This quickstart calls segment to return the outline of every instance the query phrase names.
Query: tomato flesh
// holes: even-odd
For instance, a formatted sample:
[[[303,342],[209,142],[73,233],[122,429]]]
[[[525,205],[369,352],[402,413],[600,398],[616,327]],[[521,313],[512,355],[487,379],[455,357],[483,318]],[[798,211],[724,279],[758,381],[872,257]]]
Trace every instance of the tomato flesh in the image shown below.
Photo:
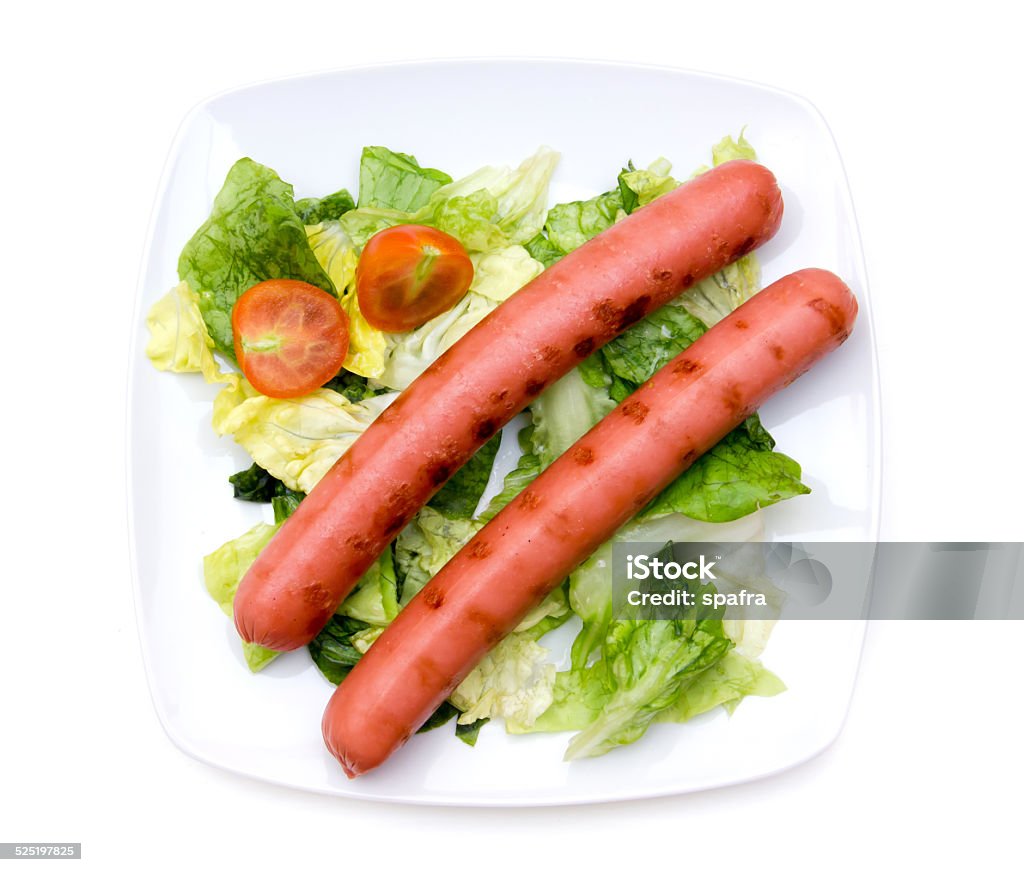
[[[347,317],[336,298],[318,287],[296,280],[273,279],[254,285],[240,296],[231,312],[236,357],[244,375],[257,391],[273,398],[290,398],[304,395],[326,383],[338,373],[347,354],[349,342]]]
[[[368,240],[360,257],[356,273],[356,290],[361,313],[372,326],[387,332],[405,332],[416,328],[453,307],[467,292],[473,278],[473,265],[463,246],[453,237],[436,229],[420,225],[398,225],[378,232]]]

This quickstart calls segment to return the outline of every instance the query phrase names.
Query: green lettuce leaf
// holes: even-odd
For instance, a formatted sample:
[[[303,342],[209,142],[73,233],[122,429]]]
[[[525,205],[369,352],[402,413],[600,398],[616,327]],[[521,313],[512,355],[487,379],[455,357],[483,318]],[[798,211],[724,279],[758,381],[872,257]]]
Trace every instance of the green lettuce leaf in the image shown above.
[[[556,671],[554,665],[548,661],[548,651],[527,634],[513,633],[498,643],[469,674],[451,695],[451,702],[463,712],[459,718],[459,724],[470,724],[482,718],[488,719],[500,717],[520,731],[530,728],[538,716],[550,706]]]
[[[594,678],[595,673],[585,669],[557,672],[552,692],[552,704],[536,718],[531,728],[524,730],[513,728],[508,732],[565,732],[582,730],[597,718],[609,695],[607,689],[601,681]]]
[[[334,684],[339,684],[361,657],[362,652],[356,648],[353,640],[357,634],[369,628],[369,624],[351,617],[335,614],[323,629],[307,646],[314,663],[322,674]]]
[[[450,518],[430,506],[425,506],[399,534],[395,544],[396,569],[403,580],[401,603],[406,604],[475,534],[479,528],[480,523],[464,518]]]
[[[684,309],[708,327],[713,326],[749,299],[760,290],[760,267],[756,255],[749,254],[711,276],[697,283],[670,305]]]
[[[183,373],[201,372],[207,383],[235,383],[238,378],[236,373],[222,373],[213,353],[215,346],[201,315],[198,296],[183,280],[151,307],[146,319],[150,334],[145,353],[157,370]]]
[[[631,163],[618,176],[619,191],[622,199],[624,211],[628,214],[679,186],[680,182],[671,177],[671,163],[663,158],[659,158],[644,170],[636,170]]]
[[[233,485],[233,498],[244,501],[263,503],[273,503],[274,499],[294,498],[296,503],[301,500],[304,495],[287,487],[279,480],[254,462],[248,469],[236,473],[229,477],[229,482]]]
[[[571,660],[573,669],[582,669],[588,665],[591,655],[599,649],[606,636],[612,620],[612,569],[613,546],[611,541],[603,544],[570,574],[569,601],[573,611],[584,624],[572,643]]]
[[[253,460],[292,490],[307,493],[388,405],[394,398],[394,394],[377,395],[352,404],[339,392],[324,387],[297,399],[275,399],[259,394],[244,380],[237,385],[222,389],[214,401],[213,428],[220,435],[229,435],[250,454]]]
[[[548,213],[544,228],[549,243],[563,255],[574,250],[596,235],[609,227],[626,214],[623,205],[621,192],[617,189],[587,200],[554,205]]]
[[[800,465],[786,455],[773,451],[774,441],[760,423],[758,416],[754,415],[724,438],[663,491],[640,513],[643,519],[675,512],[700,520],[721,522],[734,520],[762,508],[811,491],[802,481]]]
[[[438,708],[417,731],[417,733],[425,733],[444,725],[449,722],[459,714],[459,710],[453,706],[450,702],[444,701]]]
[[[756,151],[746,139],[741,131],[738,140],[730,136],[726,136],[712,147],[713,165],[717,166],[727,161],[736,159],[757,160]]]
[[[479,736],[480,730],[489,722],[489,718],[481,718],[469,724],[465,724],[457,723],[455,732],[458,739],[471,747],[475,747]]]
[[[359,207],[342,215],[337,222],[360,251],[371,236],[384,229],[403,223],[415,223],[414,214],[392,209],[386,209],[370,207]]]
[[[362,576],[351,594],[342,602],[337,611],[338,615],[355,619],[371,627],[380,630],[391,622],[399,611],[397,584],[397,574],[394,566],[392,549],[388,548]]]
[[[706,331],[705,326],[687,312],[676,307],[666,306],[654,312],[603,347],[599,352],[609,372],[614,376],[637,387],[650,378],[666,363],[683,351]]]
[[[208,592],[229,618],[233,613],[233,600],[239,583],[262,549],[270,540],[278,528],[276,524],[261,523],[240,536],[226,543],[203,559],[205,584]]]
[[[382,146],[371,146],[363,149],[359,168],[359,207],[391,209],[404,212],[413,212],[425,206],[434,192],[452,181],[451,177],[439,170],[421,167],[416,159],[410,155],[394,152]]]
[[[468,251],[477,252],[501,247],[507,244],[507,237],[498,225],[499,207],[497,198],[485,189],[460,196],[452,196],[438,202],[434,209],[431,222],[434,226],[459,240]]]
[[[693,680],[727,653],[733,644],[725,634],[720,620],[682,620],[619,621],[614,623],[605,642],[602,659],[590,668],[584,682],[596,682],[604,692],[600,711],[596,718],[571,740],[565,756],[567,760],[600,755],[620,745],[632,743],[641,737],[655,718],[678,702]]]
[[[485,510],[480,515],[479,519],[486,522],[492,519],[534,480],[542,472],[541,462],[537,455],[532,453],[523,453],[517,462],[517,466],[505,476],[503,489],[493,497]]]
[[[303,220],[296,211],[292,186],[282,181],[274,171],[248,158],[242,158],[231,167],[221,190],[215,198],[211,214],[182,250],[178,265],[179,278],[197,292],[200,311],[217,349],[234,362],[231,312],[237,298],[252,285],[271,278],[285,278],[301,280],[330,291],[335,289],[309,247]]]
[[[239,583],[260,552],[275,534],[279,525],[260,523],[239,537],[226,543],[203,559],[204,580],[207,591],[228,617],[233,617],[233,602]],[[240,640],[245,660],[251,671],[255,672],[261,669],[277,656],[278,652]]]
[[[655,719],[659,721],[684,722],[721,705],[731,714],[744,698],[751,695],[765,697],[775,696],[787,689],[782,681],[759,662],[731,650],[721,659],[696,676],[674,703],[660,712]]]
[[[559,260],[565,254],[541,231],[524,245],[531,257],[547,268]]]
[[[570,447],[615,407],[616,403],[604,388],[596,388],[588,385],[579,369],[574,369],[546,389],[534,402],[531,407],[534,425],[531,437],[533,450],[540,460],[541,466],[545,468]]]
[[[477,253],[470,256],[474,266],[474,275],[470,290],[497,303],[503,302],[543,271],[543,265],[532,258],[525,247],[518,245],[513,245],[482,253]]]
[[[382,373],[388,344],[386,334],[369,324],[360,310],[354,284],[360,249],[340,220],[332,220],[305,227],[309,243],[318,262],[327,273],[340,295],[340,302],[348,318],[349,345],[343,365],[344,370],[364,377],[376,377]]]
[[[449,518],[472,518],[488,482],[501,438],[499,433],[481,447],[429,501],[428,505]]]
[[[542,147],[513,170],[507,167],[485,167],[436,191],[429,203],[414,219],[419,223],[432,224],[456,237],[469,251],[483,251],[506,246],[525,244],[541,231],[547,211],[548,187],[559,158],[558,153]]]
[[[541,231],[524,244],[532,257],[547,267],[605,230],[640,206],[680,184],[666,175],[671,166],[667,161],[659,160],[647,170],[635,170],[631,163],[619,173],[616,188],[589,199],[557,204],[549,210]]]
[[[734,645],[723,629],[723,610],[702,608],[700,617],[693,608],[675,620],[623,620],[611,622],[602,646],[602,657],[591,665],[556,675],[552,690],[552,704],[534,720],[532,727],[517,723],[517,731],[581,730],[569,743],[566,760],[600,755],[618,746],[638,740],[654,720],[688,712],[681,699],[704,672],[725,657]],[[692,704],[694,708],[713,699],[737,701],[750,682],[734,681],[729,693],[711,684],[703,686]],[[688,587],[697,599],[714,591],[713,586],[690,583]],[[663,550],[670,556],[671,542]]]
[[[305,225],[315,225],[323,222],[336,220],[349,211],[355,208],[355,203],[351,194],[345,188],[322,198],[306,198],[295,202],[295,211]]]
[[[476,293],[468,293],[454,307],[432,319],[417,329],[408,333],[388,335],[389,347],[385,357],[383,371],[373,379],[373,384],[383,386],[392,390],[403,390],[445,352],[494,309],[498,304]]]
[[[347,370],[343,370],[322,387],[337,392],[350,403],[359,403],[386,392],[379,391],[370,387],[367,378]]]

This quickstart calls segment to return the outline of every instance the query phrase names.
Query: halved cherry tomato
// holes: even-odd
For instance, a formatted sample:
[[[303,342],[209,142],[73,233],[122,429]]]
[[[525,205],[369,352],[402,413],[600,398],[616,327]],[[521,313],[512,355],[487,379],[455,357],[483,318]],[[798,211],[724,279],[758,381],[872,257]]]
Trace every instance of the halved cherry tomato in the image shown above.
[[[303,395],[323,385],[338,373],[346,356],[349,344],[348,319],[336,298],[317,287],[301,281],[282,279],[273,279],[256,284],[241,295],[231,311],[235,354],[244,374],[255,389],[269,397],[289,398]]]
[[[473,266],[463,246],[453,237],[436,229],[419,225],[398,225],[378,232],[368,240],[357,264],[356,287],[360,312],[372,326],[387,332],[403,332],[411,330],[453,307],[466,293],[473,278]]]

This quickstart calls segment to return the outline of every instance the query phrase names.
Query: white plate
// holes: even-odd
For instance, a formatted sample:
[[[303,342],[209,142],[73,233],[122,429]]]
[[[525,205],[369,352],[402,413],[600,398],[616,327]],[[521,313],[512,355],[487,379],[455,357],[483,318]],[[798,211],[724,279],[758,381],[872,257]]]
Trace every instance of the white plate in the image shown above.
[[[266,516],[264,508],[233,501],[226,478],[250,461],[230,440],[217,440],[209,425],[214,390],[196,377],[159,374],[144,357],[144,316],[151,304],[175,283],[178,252],[206,215],[231,163],[246,154],[272,167],[304,197],[356,186],[359,151],[366,144],[385,144],[457,176],[488,163],[514,164],[544,143],[563,152],[552,190],[552,203],[607,190],[626,159],[641,165],[666,155],[682,176],[708,161],[711,143],[744,127],[761,160],[779,177],[786,203],[784,228],[760,253],[766,283],[800,267],[833,269],[851,285],[861,301],[861,317],[850,341],[762,411],[782,450],[800,460],[813,493],[768,510],[769,533],[779,539],[866,540],[876,539],[879,496],[879,424],[873,336],[860,243],[840,157],[824,120],[807,101],[763,86],[675,70],[579,62],[502,60],[423,63],[356,69],[262,84],[215,97],[189,114],[173,146],[156,208],[137,303],[129,414],[129,473],[137,613],[152,695],[161,722],[175,744],[197,759],[268,781],[344,796],[440,804],[519,805],[602,801],[691,791],[760,777],[799,763],[824,749],[838,735],[849,703],[863,639],[863,624],[792,622],[778,627],[763,660],[787,682],[789,691],[773,699],[747,699],[732,718],[714,712],[686,726],[658,725],[639,743],[595,760],[561,763],[567,735],[509,737],[496,727],[485,729],[475,750],[455,740],[447,728],[417,737],[380,770],[349,783],[322,743],[319,719],[332,690],[302,651],[280,658],[256,677],[247,673],[231,625],[204,592],[200,558]]]

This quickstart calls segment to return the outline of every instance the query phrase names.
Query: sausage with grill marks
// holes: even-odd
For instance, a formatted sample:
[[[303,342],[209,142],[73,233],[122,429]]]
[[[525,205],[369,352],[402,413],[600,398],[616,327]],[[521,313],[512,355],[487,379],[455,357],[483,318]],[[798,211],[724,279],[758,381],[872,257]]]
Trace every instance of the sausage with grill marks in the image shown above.
[[[749,160],[724,163],[639,209],[559,261],[507,300],[429,367],[364,433],[327,473],[259,555],[240,584],[234,603],[235,624],[243,639],[277,650],[292,650],[309,642],[322,628],[357,581],[430,497],[499,429],[549,385],[634,322],[771,238],[779,227],[784,204],[772,172]]]
[[[328,705],[322,723],[326,744],[351,778],[378,766],[408,739],[496,643],[506,635],[577,566],[657,494],[769,398],[846,340],[855,320],[858,304],[847,286],[830,272],[810,269],[791,274],[758,293],[667,364],[561,456],[472,539],[399,614],[338,687]]]

